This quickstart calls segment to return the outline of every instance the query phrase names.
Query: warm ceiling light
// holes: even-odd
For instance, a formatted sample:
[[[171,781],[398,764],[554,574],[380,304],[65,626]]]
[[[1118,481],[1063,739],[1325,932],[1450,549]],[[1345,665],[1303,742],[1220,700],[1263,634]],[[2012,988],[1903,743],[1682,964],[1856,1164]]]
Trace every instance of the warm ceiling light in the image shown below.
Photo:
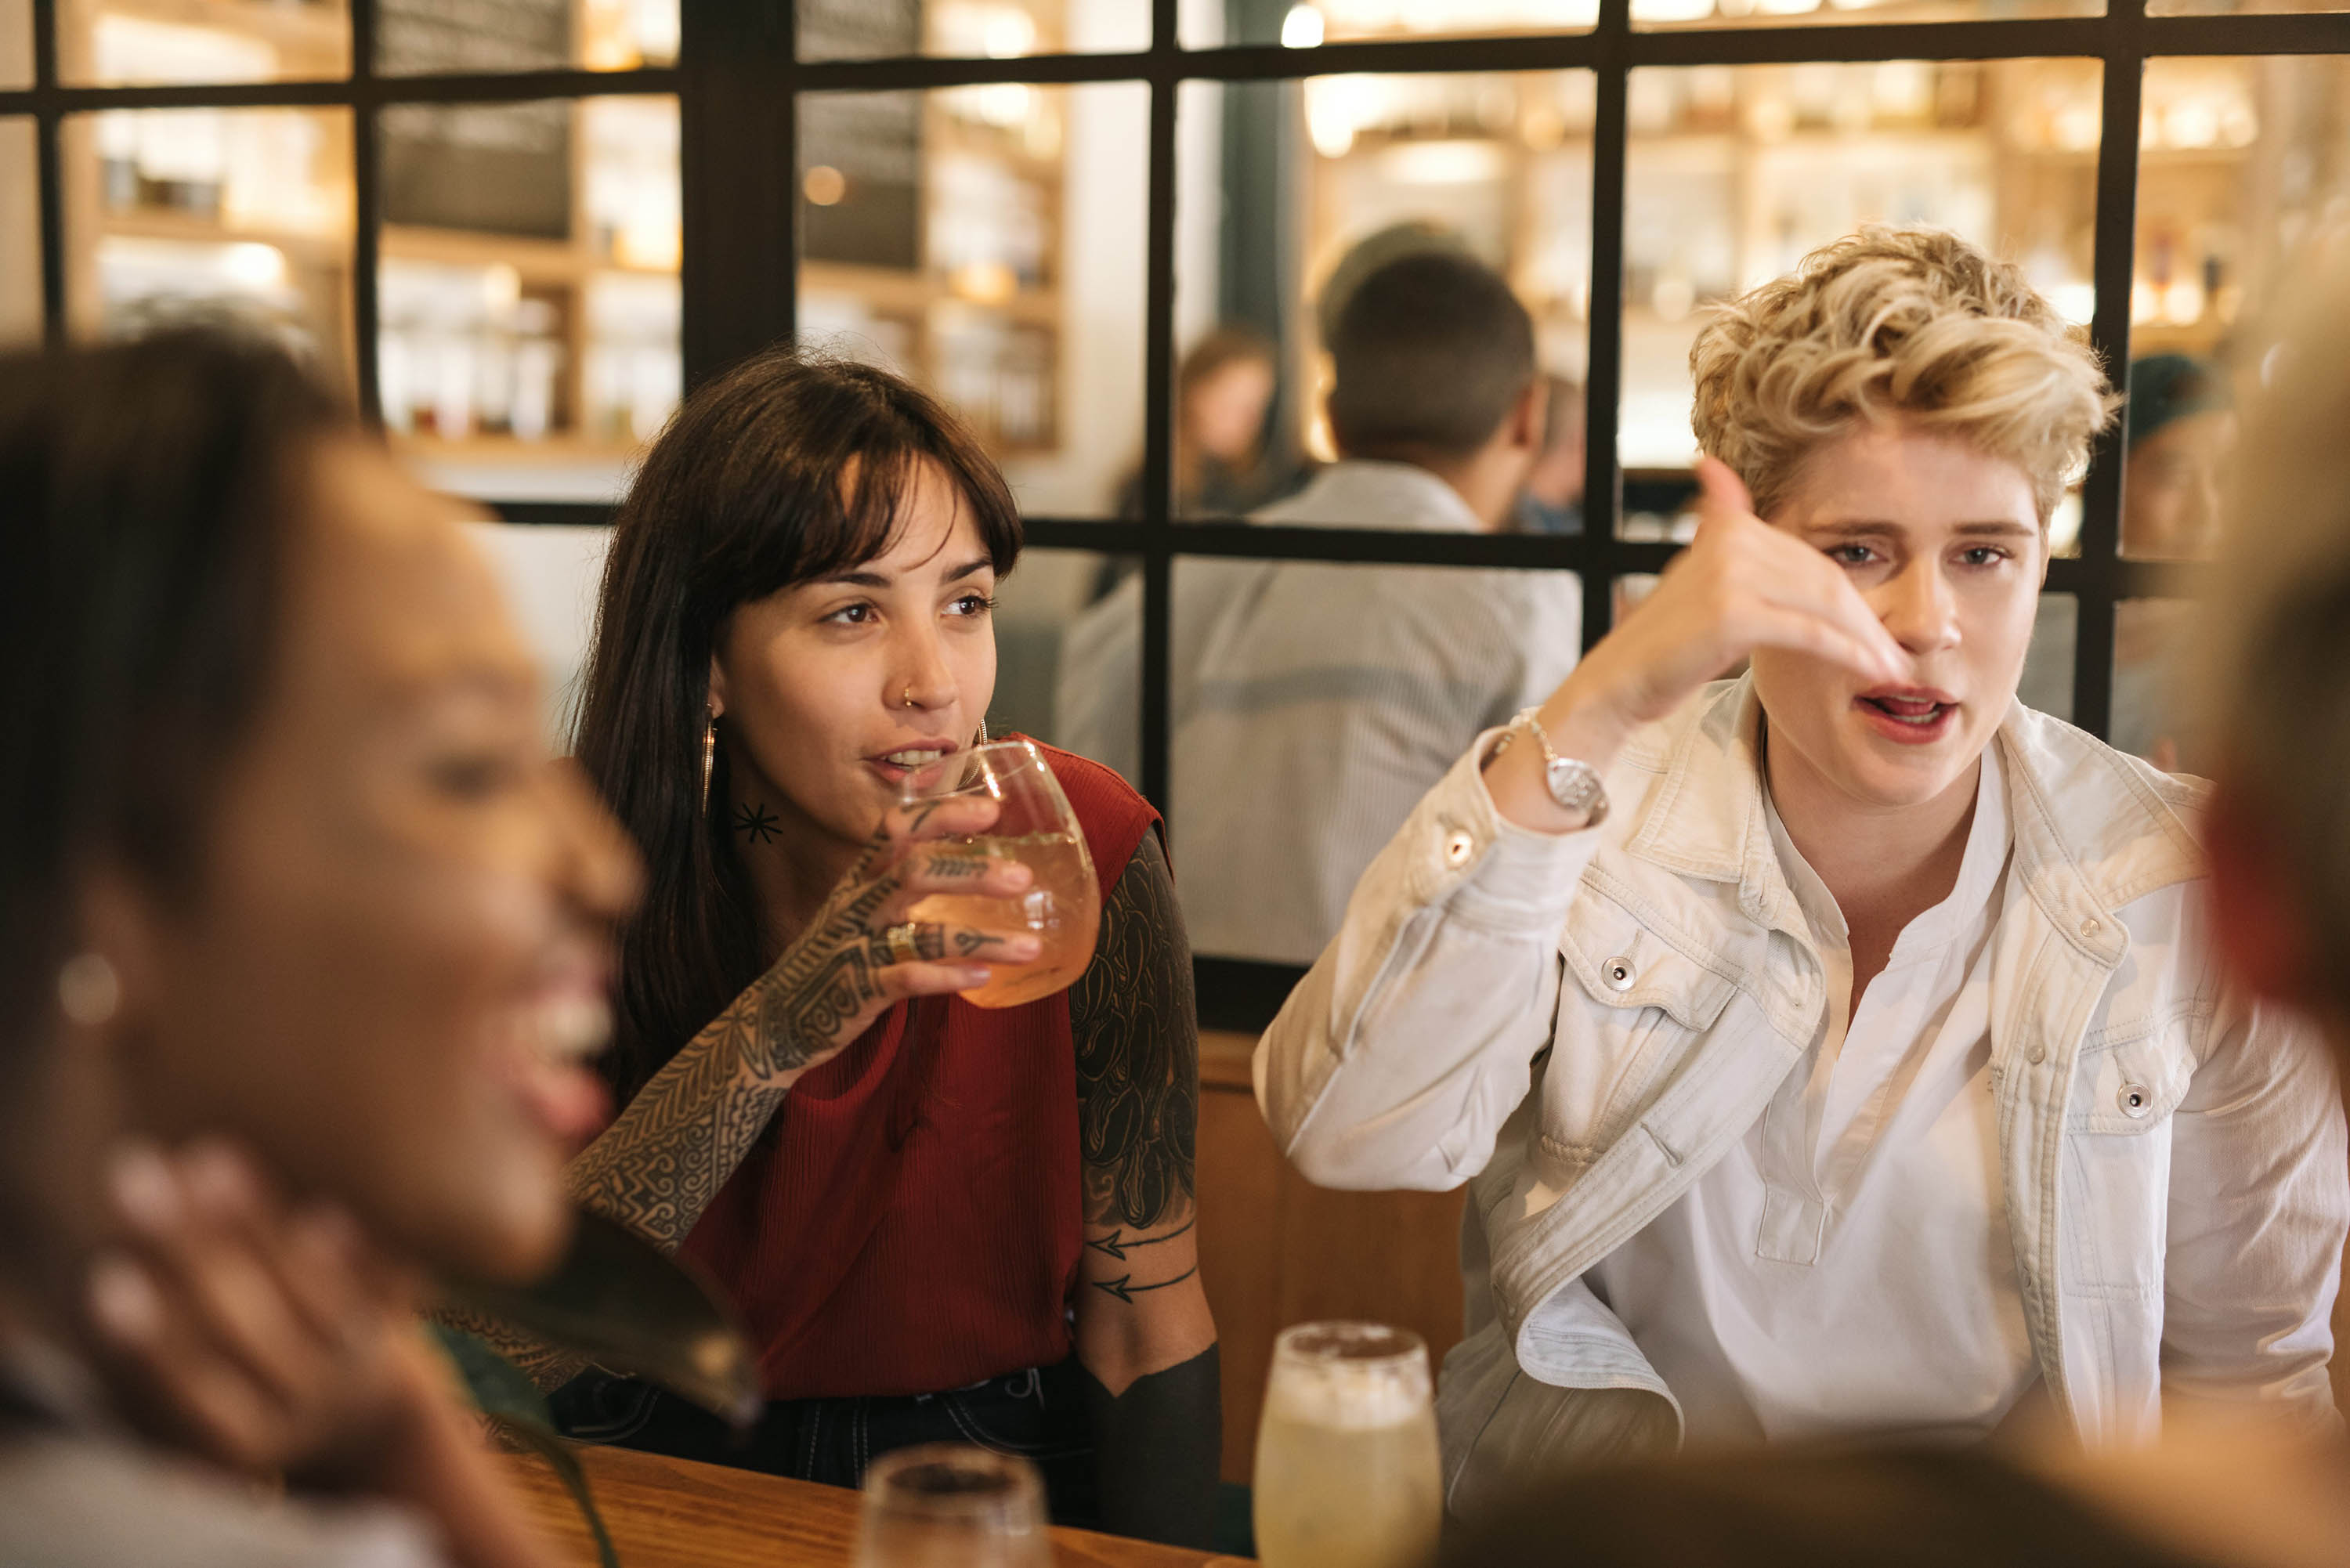
[[[840,202],[846,194],[847,183],[845,177],[837,169],[827,165],[818,165],[808,169],[804,179],[804,193],[810,203],[819,206],[831,206]]]
[[[1284,47],[1303,48],[1317,47],[1323,43],[1325,36],[1325,23],[1321,12],[1311,4],[1300,3],[1291,6],[1285,15],[1281,27],[1280,41]]]

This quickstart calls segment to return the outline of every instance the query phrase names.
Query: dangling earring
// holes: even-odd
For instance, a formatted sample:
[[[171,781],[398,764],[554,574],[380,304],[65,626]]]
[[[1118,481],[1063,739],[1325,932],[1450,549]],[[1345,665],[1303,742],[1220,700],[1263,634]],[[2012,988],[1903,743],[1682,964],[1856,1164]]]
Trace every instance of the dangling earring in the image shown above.
[[[57,992],[60,1011],[69,1022],[85,1028],[97,1028],[113,1020],[121,1000],[119,974],[108,960],[95,951],[83,951],[69,958],[59,969],[57,978]]]
[[[985,720],[983,716],[979,725],[976,744],[984,745],[989,742],[989,734]]]
[[[705,732],[702,764],[701,806],[703,815],[707,815],[715,756],[715,729],[716,714],[713,707],[711,711]]]

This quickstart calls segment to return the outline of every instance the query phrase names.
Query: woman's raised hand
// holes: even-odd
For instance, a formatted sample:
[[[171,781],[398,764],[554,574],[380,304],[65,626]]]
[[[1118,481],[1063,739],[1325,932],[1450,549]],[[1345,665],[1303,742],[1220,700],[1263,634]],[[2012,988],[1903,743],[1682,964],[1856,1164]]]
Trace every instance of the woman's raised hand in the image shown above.
[[[1014,898],[1029,890],[1034,875],[1026,866],[957,841],[992,826],[999,809],[993,800],[965,800],[906,803],[887,812],[874,839],[806,929],[754,988],[730,1013],[740,1015],[738,1033],[744,1064],[760,1081],[784,1085],[852,1043],[889,1007],[907,998],[974,989],[988,981],[990,961],[1024,962],[1038,957],[1042,944],[1032,935],[943,921],[910,921],[909,913],[924,898],[940,894]]]
[[[1605,772],[1632,732],[1671,712],[1707,682],[1761,648],[1786,649],[1828,659],[1876,684],[1914,680],[1911,660],[1839,566],[1818,549],[1756,517],[1746,487],[1727,465],[1709,456],[1696,469],[1702,493],[1693,543],[1670,562],[1654,593],[1586,655],[1538,714],[1557,750]],[[1553,830],[1570,826],[1542,784],[1540,758],[1532,747],[1512,747],[1488,771],[1488,784],[1503,813],[1524,826]]]

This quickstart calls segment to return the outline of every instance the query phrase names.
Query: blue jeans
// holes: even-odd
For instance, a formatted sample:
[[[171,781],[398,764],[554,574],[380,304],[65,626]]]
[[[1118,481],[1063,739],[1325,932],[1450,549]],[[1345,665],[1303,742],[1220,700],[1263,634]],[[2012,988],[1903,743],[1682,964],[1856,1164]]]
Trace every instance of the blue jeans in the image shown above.
[[[588,1372],[556,1392],[549,1400],[560,1429],[574,1438],[854,1489],[861,1485],[867,1466],[880,1454],[927,1442],[964,1442],[1030,1459],[1043,1474],[1053,1523],[1098,1529],[1093,1439],[1075,1359],[1055,1366],[1025,1370],[962,1388],[910,1397],[852,1397],[771,1401],[752,1430],[741,1436],[701,1408],[644,1383]]]

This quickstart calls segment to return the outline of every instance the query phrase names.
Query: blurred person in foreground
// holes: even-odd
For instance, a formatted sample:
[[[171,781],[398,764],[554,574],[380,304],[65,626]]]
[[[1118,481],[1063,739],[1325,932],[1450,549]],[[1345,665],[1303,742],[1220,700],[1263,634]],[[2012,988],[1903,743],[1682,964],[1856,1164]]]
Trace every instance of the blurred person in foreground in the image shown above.
[[[1469,1333],[1446,1360],[1439,1399],[1451,1507],[1471,1518],[1511,1488],[1597,1457],[1804,1438],[1976,1440],[2042,1398],[2092,1446],[2153,1438],[2169,1405],[2260,1410],[2331,1432],[2329,1316],[2350,1209],[2343,1119],[2332,1065],[2303,1028],[2220,976],[2194,836],[2201,793],[2014,701],[2057,502],[2111,407],[2086,345],[2011,266],[1934,229],[1866,229],[1721,309],[1692,348],[1703,503],[1696,542],[1541,709],[1476,742],[1378,858],[1327,949],[1258,1047],[1258,1096],[1288,1158],[1326,1186],[1472,1188],[1463,1242]]]
[[[1182,903],[1199,951],[1306,963],[1336,929],[1350,889],[1378,846],[1478,732],[1552,690],[1579,652],[1580,588],[1571,575],[1503,570],[1220,561],[1182,563],[1173,600],[1172,787],[1187,864]],[[1333,330],[1329,421],[1340,457],[1296,495],[1253,514],[1259,524],[1470,534],[1505,532],[1543,435],[1544,397],[1529,316],[1493,270],[1456,250],[1421,247],[1384,264],[1352,285]],[[1099,605],[1073,627],[1064,656],[1059,713],[1072,749],[1131,765],[1139,583]]]
[[[2200,1427],[2182,1419],[2150,1451],[2094,1455],[2043,1440],[1955,1451],[1731,1455],[1667,1466],[1602,1469],[1525,1493],[1448,1544],[1447,1562],[1462,1567],[1555,1560],[1570,1529],[1576,1562],[1593,1568],[1655,1568],[1699,1562],[1743,1568],[1932,1568],[1986,1563],[2142,1568],[2330,1568],[2350,1559],[2350,1458],[2339,1438],[2313,1444],[2236,1422]],[[2281,311],[2287,348],[2270,386],[2245,409],[2243,478],[2228,488],[2216,594],[2198,609],[2200,650],[2188,707],[2216,774],[2202,819],[2213,941],[2230,979],[2262,1002],[2313,1018],[2340,1064],[2350,1062],[2350,290]]]
[[[524,1568],[550,1563],[412,1314],[418,1271],[521,1282],[553,1264],[570,1229],[559,1173],[570,1142],[600,1115],[601,1091],[581,1059],[603,1042],[612,925],[635,895],[636,866],[613,825],[542,746],[536,670],[452,507],[415,486],[345,410],[273,351],[189,333],[0,362],[0,705],[13,725],[0,778],[0,1563]]]

